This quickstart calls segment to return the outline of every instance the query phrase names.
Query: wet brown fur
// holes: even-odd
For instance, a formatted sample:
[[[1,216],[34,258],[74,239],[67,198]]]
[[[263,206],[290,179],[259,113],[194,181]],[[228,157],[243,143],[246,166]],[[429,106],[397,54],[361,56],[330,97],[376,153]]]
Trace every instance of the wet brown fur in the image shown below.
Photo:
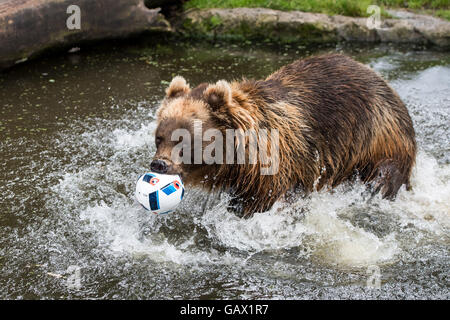
[[[409,181],[416,154],[415,132],[407,109],[393,89],[371,69],[343,55],[330,54],[297,61],[281,68],[263,80],[245,80],[228,83],[223,80],[211,85],[203,84],[191,90],[182,77],[176,77],[167,91],[167,95],[158,113],[158,124],[157,135],[164,136],[174,128],[185,127],[191,130],[191,124],[194,119],[200,119],[203,123],[203,129],[216,128],[223,132],[227,129],[279,129],[279,172],[275,175],[261,175],[261,164],[226,164],[173,166],[173,171],[182,171],[185,182],[211,189],[221,189],[230,191],[241,206],[244,215],[267,210],[290,189],[299,188],[306,192],[321,189],[326,186],[334,187],[358,174],[364,182],[372,184],[376,191],[381,190],[384,197],[393,198],[403,183],[409,188]],[[168,161],[167,151],[174,145],[166,143],[164,152],[159,145],[155,158],[162,158]]]

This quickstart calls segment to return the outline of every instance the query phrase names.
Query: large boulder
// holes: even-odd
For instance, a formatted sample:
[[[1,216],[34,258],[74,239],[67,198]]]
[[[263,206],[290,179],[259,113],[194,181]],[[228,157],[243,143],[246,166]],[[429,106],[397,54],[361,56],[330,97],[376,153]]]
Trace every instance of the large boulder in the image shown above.
[[[450,22],[442,19],[437,18],[432,16],[417,14],[402,10],[388,10],[389,14],[396,18],[392,20],[397,22],[397,26],[401,24],[406,25],[409,30],[408,36],[414,39],[414,33],[419,35],[428,42],[440,47],[450,47]]]
[[[337,15],[329,16],[324,14],[293,11],[288,12],[261,8],[237,8],[233,9],[194,9],[186,11],[183,16],[175,25],[177,30],[186,35],[193,36],[245,38],[264,38],[286,42],[312,42],[318,43],[342,41],[375,42],[410,43],[432,44],[441,47],[450,47],[450,22],[430,16],[410,13],[406,11],[388,11],[394,17],[390,19],[382,19],[381,24],[378,28],[369,28],[367,18],[349,17]]]
[[[238,8],[234,9],[219,9],[189,10],[184,13],[183,18],[178,21],[175,25],[177,30],[186,35],[195,36],[217,37],[215,36],[240,39],[255,38],[265,38],[287,42],[297,42],[303,39],[308,42],[332,42],[338,40],[338,36],[329,16],[322,14],[314,14],[297,11],[287,12],[263,8]]]

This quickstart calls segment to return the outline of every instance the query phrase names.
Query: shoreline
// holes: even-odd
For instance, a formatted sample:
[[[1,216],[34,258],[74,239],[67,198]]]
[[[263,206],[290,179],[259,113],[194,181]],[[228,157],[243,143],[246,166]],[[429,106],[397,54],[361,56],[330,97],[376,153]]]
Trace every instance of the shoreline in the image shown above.
[[[296,11],[283,11],[261,8],[237,8],[235,9],[190,9],[184,12],[181,17],[174,24],[174,29],[180,34],[191,37],[217,38],[242,40],[251,39],[266,39],[283,43],[297,42],[318,43],[330,43],[347,41],[351,42],[388,43],[405,43],[431,45],[443,48],[450,48],[450,22],[432,16],[412,13],[401,10],[387,10],[395,18],[381,19],[381,27],[370,29],[367,24],[368,18],[342,16],[338,15],[329,16],[325,14]]]
[[[63,4],[71,2],[67,0],[53,4],[54,0],[44,5],[36,5],[36,1],[24,0],[30,4],[21,8],[8,6],[9,1],[4,3],[6,10],[0,10],[0,70],[7,69],[21,63],[43,55],[49,52],[64,52],[71,48],[112,39],[126,39],[136,37],[157,37],[159,33],[189,39],[200,39],[234,41],[256,40],[269,42],[311,44],[331,44],[344,42],[410,44],[430,46],[445,50],[450,49],[450,22],[430,15],[417,14],[404,10],[390,10],[386,11],[394,18],[381,18],[379,28],[369,28],[367,18],[294,11],[284,11],[262,8],[208,9],[189,9],[176,14],[169,18],[164,17],[160,12],[160,8],[147,8],[138,0],[119,0],[113,17],[109,16],[112,8],[108,11],[96,11],[97,7],[84,14],[82,19],[83,23],[80,30],[66,30],[65,23],[61,24],[60,14],[63,14],[63,23],[67,15]],[[36,28],[42,24],[42,13],[51,14],[51,19],[45,22],[45,29]],[[123,19],[123,13],[128,13]]]

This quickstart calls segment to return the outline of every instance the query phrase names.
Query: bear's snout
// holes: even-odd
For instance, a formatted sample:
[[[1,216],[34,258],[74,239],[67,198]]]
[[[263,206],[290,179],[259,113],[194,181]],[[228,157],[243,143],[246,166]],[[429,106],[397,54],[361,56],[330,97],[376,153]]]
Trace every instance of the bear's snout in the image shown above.
[[[167,173],[168,169],[168,165],[167,164],[164,160],[156,159],[157,160],[153,160],[150,166],[150,167],[152,171],[158,173],[163,174]]]

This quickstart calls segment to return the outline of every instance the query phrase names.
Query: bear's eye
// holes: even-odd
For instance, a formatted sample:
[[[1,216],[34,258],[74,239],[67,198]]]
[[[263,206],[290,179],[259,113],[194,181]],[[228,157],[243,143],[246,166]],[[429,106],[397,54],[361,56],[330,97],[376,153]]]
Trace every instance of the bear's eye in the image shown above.
[[[162,140],[163,140],[162,137],[156,137],[155,139],[155,143],[157,147],[161,144]]]

